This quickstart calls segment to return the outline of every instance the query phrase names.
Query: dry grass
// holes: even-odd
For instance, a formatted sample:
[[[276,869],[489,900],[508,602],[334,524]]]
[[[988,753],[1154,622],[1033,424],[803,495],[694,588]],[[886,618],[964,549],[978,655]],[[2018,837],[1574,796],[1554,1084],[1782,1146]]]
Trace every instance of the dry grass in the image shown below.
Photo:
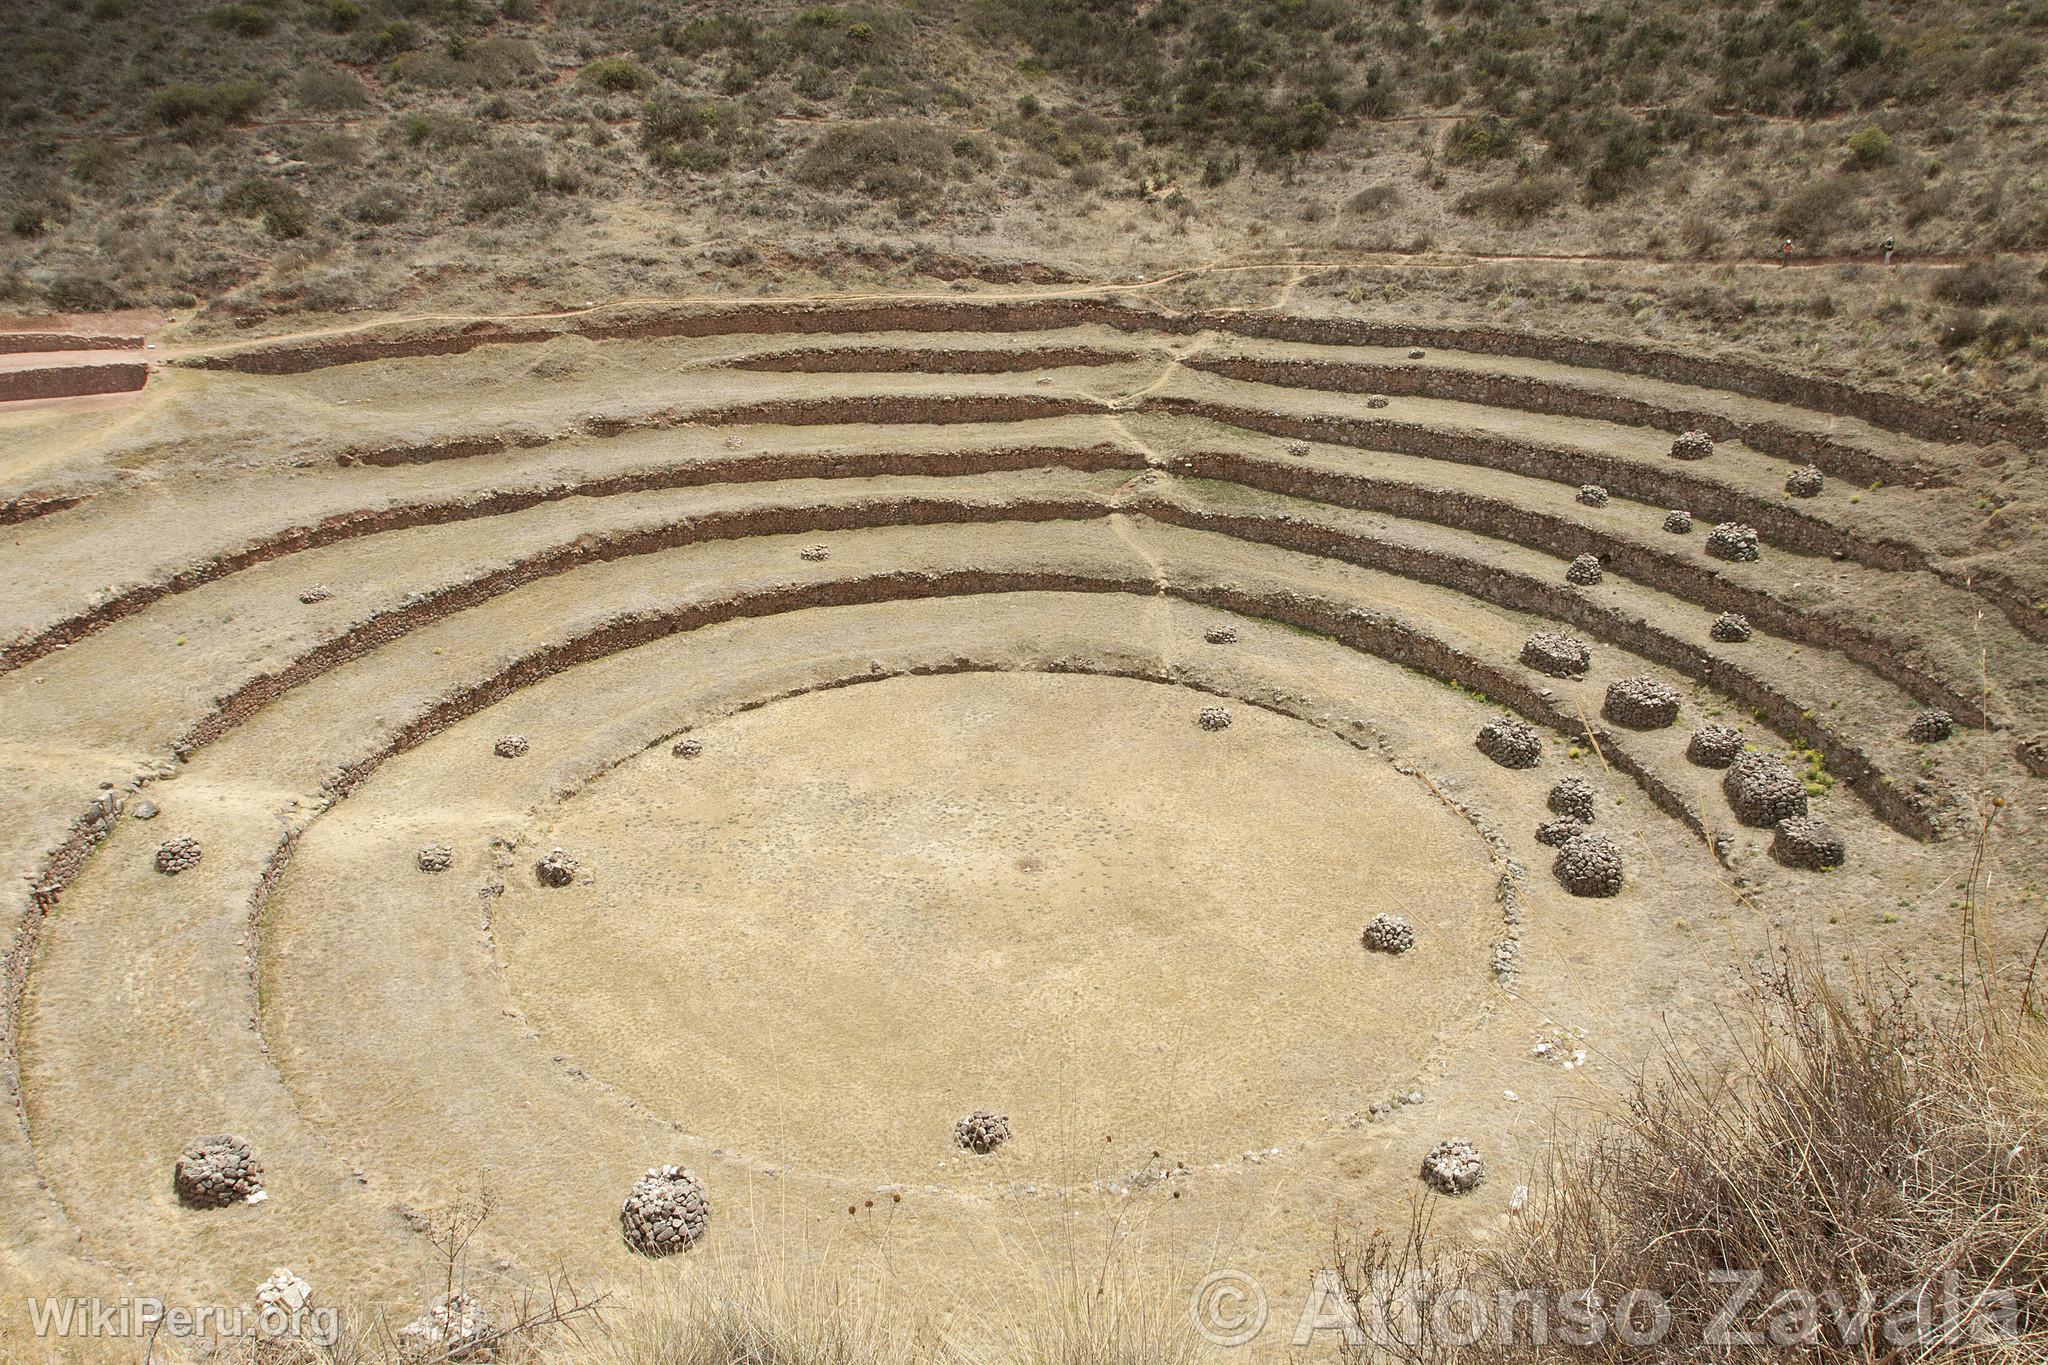
[[[1669,1060],[1662,1074],[1640,1080],[1620,1110],[1578,1141],[1559,1142],[1536,1205],[1500,1248],[1456,1259],[1432,1251],[1422,1222],[1404,1240],[1377,1234],[1346,1254],[1345,1287],[1371,1324],[1373,1275],[1392,1285],[1422,1285],[1422,1303],[1455,1286],[1495,1306],[1502,1291],[1533,1289],[1552,1307],[1591,1290],[1612,1324],[1627,1296],[1639,1295],[1635,1331],[1658,1340],[1632,1344],[1610,1329],[1593,1342],[1561,1343],[1555,1316],[1548,1343],[1506,1340],[1498,1325],[1478,1345],[1456,1345],[1465,1317],[1448,1314],[1393,1351],[1361,1346],[1362,1357],[1423,1361],[1694,1360],[1709,1351],[1719,1361],[2041,1360],[2048,1349],[2048,1043],[2034,1015],[1980,1000],[1940,1013],[1924,1008],[1907,985],[1864,978],[1837,985],[1791,954],[1751,980],[1746,1009],[1732,1021],[1731,1060],[1708,1071]],[[1669,1308],[1669,1326],[1658,1332],[1645,1291]]]

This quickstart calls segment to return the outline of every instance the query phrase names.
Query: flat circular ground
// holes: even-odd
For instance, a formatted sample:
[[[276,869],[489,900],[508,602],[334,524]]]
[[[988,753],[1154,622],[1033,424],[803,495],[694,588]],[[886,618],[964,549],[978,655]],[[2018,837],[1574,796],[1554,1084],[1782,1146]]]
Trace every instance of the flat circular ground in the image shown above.
[[[702,755],[686,760],[661,744],[610,770],[556,810],[535,845],[566,847],[592,875],[569,889],[542,888],[523,862],[493,918],[510,988],[540,1033],[575,1064],[696,1135],[751,1157],[832,1172],[903,1180],[979,1168],[950,1144],[955,1118],[981,1107],[1008,1113],[1017,1135],[999,1158],[1005,1176],[1075,1176],[1076,1154],[1137,1141],[1194,1163],[1301,1140],[1362,1106],[1421,1063],[1440,1029],[1473,1011],[1488,985],[1487,946],[1498,930],[1494,868],[1479,837],[1420,782],[1325,730],[1238,703],[1229,729],[1209,732],[1195,718],[1216,697],[1177,687],[1105,677],[976,673],[895,679],[783,700],[694,731]],[[1419,946],[1399,959],[1364,952],[1360,927],[1382,910],[1413,921]]]

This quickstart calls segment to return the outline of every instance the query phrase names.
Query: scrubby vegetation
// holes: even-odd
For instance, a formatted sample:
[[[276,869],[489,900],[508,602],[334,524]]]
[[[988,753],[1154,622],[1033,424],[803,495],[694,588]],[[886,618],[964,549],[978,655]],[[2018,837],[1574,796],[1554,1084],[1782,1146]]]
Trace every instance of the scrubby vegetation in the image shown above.
[[[1403,1239],[1377,1233],[1341,1246],[1345,1285],[1363,1327],[1407,1325],[1412,1363],[1688,1360],[1850,1362],[1913,1358],[2014,1362],[2038,1359],[2048,1339],[2048,1137],[2048,1047],[2030,988],[2016,999],[1972,987],[1929,1001],[1905,980],[1830,981],[1809,961],[1789,953],[1748,977],[1748,1007],[1730,1018],[1721,1060],[1705,1065],[1678,1057],[1700,1039],[1677,1038],[1663,1073],[1642,1077],[1616,1111],[1558,1144],[1528,1209],[1503,1243],[1472,1256],[1438,1251],[1421,1221]],[[1478,1345],[1459,1344],[1469,1317],[1429,1309],[1455,1288],[1486,1304],[1520,1303],[1518,1318],[1495,1313]],[[1520,1294],[1547,1304],[1593,1304],[1607,1331],[1577,1331],[1554,1315],[1541,1342]]]
[[[1653,0],[1387,0],[1364,7],[1325,1],[988,0],[706,7],[536,0],[25,0],[10,10],[0,89],[0,306],[19,310],[210,301],[235,309],[386,306],[429,277],[493,292],[533,281],[533,262],[644,292],[646,267],[694,236],[741,255],[851,229],[943,235],[950,249],[1087,268],[1142,241],[1179,260],[1172,238],[1200,239],[1204,257],[1292,248],[1615,254],[1708,261],[1769,256],[1789,236],[1798,254],[1872,257],[1888,235],[1906,259],[2048,251],[2041,114],[2048,4],[1976,0],[1908,7],[1863,0],[1716,0],[1681,11]],[[2033,266],[1989,300],[1944,299],[1914,335],[1942,386],[1949,358],[1997,360],[2024,385],[2041,367],[2043,284]]]

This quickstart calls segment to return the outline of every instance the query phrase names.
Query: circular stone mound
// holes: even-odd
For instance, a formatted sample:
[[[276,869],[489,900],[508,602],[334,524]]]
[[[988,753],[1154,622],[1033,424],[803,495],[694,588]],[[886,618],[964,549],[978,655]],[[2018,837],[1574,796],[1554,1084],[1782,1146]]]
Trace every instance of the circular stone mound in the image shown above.
[[[987,1155],[1011,1139],[1012,1133],[1007,1116],[993,1111],[977,1111],[959,1119],[955,1124],[954,1139],[957,1146],[976,1154]]]
[[[1535,767],[1541,761],[1542,746],[1540,737],[1533,726],[1513,715],[1504,713],[1482,727],[1475,741],[1481,752],[1503,767],[1521,769]]]
[[[1407,351],[1407,358],[1414,360],[1424,359],[1426,352],[1423,348],[1415,348]]]
[[[1840,866],[1845,857],[1845,843],[1841,835],[1828,823],[1813,817],[1801,815],[1782,820],[1775,829],[1771,851],[1778,861],[1789,867],[1824,870]]]
[[[165,875],[174,876],[197,866],[203,858],[203,852],[196,838],[188,835],[180,835],[161,843],[155,853],[155,869]]]
[[[1597,484],[1581,485],[1576,495],[1576,500],[1581,504],[1594,507],[1603,507],[1609,503],[1609,494],[1605,487]]]
[[[1571,894],[1584,897],[1606,897],[1617,894],[1623,884],[1623,865],[1619,846],[1606,834],[1587,832],[1578,835],[1563,845],[1553,863],[1553,875]]]
[[[222,1133],[196,1139],[181,1153],[174,1170],[174,1187],[180,1202],[195,1208],[216,1208],[244,1202],[262,1190],[262,1166],[247,1142],[236,1135]]]
[[[1239,638],[1237,631],[1229,626],[1211,627],[1205,634],[1204,638],[1207,643],[1214,644],[1222,644],[1235,643]]]
[[[1590,668],[1590,649],[1583,640],[1562,633],[1544,631],[1532,635],[1522,648],[1519,656],[1522,663],[1547,675],[1561,678],[1582,677]]]
[[[1543,822],[1536,828],[1535,837],[1538,843],[1548,847],[1559,848],[1588,831],[1586,823],[1572,817],[1557,817]]]
[[[447,846],[427,846],[419,849],[416,856],[417,865],[420,871],[430,873],[446,872],[452,865],[452,852]]]
[[[1689,740],[1686,755],[1689,761],[1701,767],[1724,769],[1730,766],[1742,752],[1745,739],[1743,732],[1738,728],[1720,723],[1708,723],[1694,730]]]
[[[1734,761],[1723,780],[1723,792],[1732,810],[1744,824],[1759,828],[1771,827],[1786,819],[1806,814],[1808,797],[1804,785],[1794,771],[1774,755],[1747,752]]]
[[[1384,913],[1374,915],[1362,933],[1363,946],[1372,951],[1396,955],[1409,951],[1414,946],[1415,936],[1412,926],[1400,917]]]
[[[1442,1194],[1455,1195],[1467,1193],[1478,1187],[1484,1177],[1484,1165],[1477,1146],[1467,1138],[1453,1138],[1439,1143],[1424,1157],[1421,1167],[1421,1178]]]
[[[810,545],[799,550],[799,558],[808,562],[821,562],[827,560],[830,556],[830,549],[824,545]]]
[[[1307,441],[1299,440],[1291,440],[1285,444],[1285,451],[1290,455],[1300,457],[1308,455],[1311,448]]]
[[[1786,492],[1794,497],[1809,498],[1818,496],[1824,488],[1824,476],[1820,469],[1811,465],[1805,465],[1794,469],[1787,477],[1784,487]]]
[[[1653,678],[1638,676],[1615,681],[1606,690],[1602,714],[1611,721],[1635,729],[1663,728],[1675,722],[1680,706],[1680,696],[1674,688]]]
[[[1675,534],[1689,534],[1693,529],[1693,518],[1688,511],[1674,509],[1667,512],[1663,522],[1663,530]]]
[[[1597,795],[1594,788],[1586,779],[1576,776],[1568,776],[1559,780],[1548,794],[1547,805],[1552,812],[1583,823],[1591,823],[1594,818]]]
[[[1590,554],[1580,554],[1568,566],[1565,577],[1568,583],[1581,586],[1590,586],[1601,581],[1603,571],[1599,558]]]
[[[315,585],[301,592],[298,599],[301,604],[312,605],[325,601],[332,596],[331,589],[325,585]]]
[[[537,878],[543,886],[558,888],[570,886],[581,870],[580,865],[574,857],[561,848],[554,848],[537,862],[535,869]]]
[[[1953,716],[1944,709],[1932,708],[1918,713],[1909,724],[1908,737],[1916,743],[1930,743],[1943,741],[1951,737],[1955,727]]]
[[[497,756],[508,759],[522,757],[528,752],[529,746],[527,739],[523,736],[515,735],[507,735],[497,740],[493,751]]]
[[[1232,716],[1227,707],[1216,705],[1202,707],[1197,716],[1197,722],[1203,730],[1218,731],[1228,728],[1232,722]]]
[[[1390,405],[1387,396],[1374,394],[1368,397],[1365,404],[1368,409],[1383,409]]]
[[[623,1204],[620,1216],[622,1233],[628,1248],[648,1257],[663,1257],[690,1249],[706,1234],[710,1210],[705,1187],[688,1169],[671,1165],[649,1169],[632,1187]]]
[[[700,757],[704,748],[701,740],[693,737],[687,737],[680,740],[673,746],[671,752],[673,756],[689,759]]]
[[[456,1361],[489,1359],[497,1354],[499,1335],[494,1319],[483,1303],[465,1291],[455,1291],[438,1300],[427,1312],[397,1331],[400,1361]]]
[[[1724,643],[1744,643],[1751,638],[1752,628],[1744,615],[1730,612],[1721,614],[1710,626],[1710,636],[1714,641]]]
[[[1686,460],[1696,460],[1706,458],[1712,455],[1714,448],[1713,438],[1705,431],[1689,430],[1675,438],[1670,448],[1670,454],[1675,458]]]
[[[1757,531],[1747,524],[1730,522],[1716,525],[1707,537],[1706,548],[1709,555],[1729,562],[1750,562],[1760,559]]]

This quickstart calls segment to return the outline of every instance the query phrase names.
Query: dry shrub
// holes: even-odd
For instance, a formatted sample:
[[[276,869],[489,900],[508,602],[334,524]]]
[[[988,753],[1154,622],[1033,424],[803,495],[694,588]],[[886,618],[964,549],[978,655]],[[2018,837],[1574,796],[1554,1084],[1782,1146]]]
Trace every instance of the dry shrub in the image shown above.
[[[1610,1328],[1595,1342],[1560,1341],[1555,1312],[1546,1344],[1496,1330],[1471,1347],[1429,1333],[1394,1355],[1425,1362],[1623,1361],[1861,1362],[1922,1360],[2041,1361],[2048,1347],[2048,1048],[2033,1014],[1975,1007],[1943,1019],[1924,1011],[1907,985],[1861,980],[1839,987],[1796,959],[1784,956],[1752,981],[1727,1064],[1704,1071],[1668,1058],[1662,1074],[1641,1080],[1620,1110],[1579,1142],[1558,1144],[1538,1203],[1499,1247],[1457,1262],[1438,1259],[1414,1236],[1406,1248],[1380,1233],[1349,1254],[1343,1278],[1355,1302],[1377,1264],[1422,1265],[1423,1296],[1455,1284],[1496,1305],[1502,1293],[1533,1289],[1552,1308],[1590,1290],[1605,1305]],[[1648,1293],[1668,1307],[1670,1322],[1649,1341],[1624,1341],[1611,1327],[1628,1295]],[[1654,1313],[1634,1314],[1636,1336],[1652,1335]],[[1851,1320],[1868,1307],[1859,1338]]]
[[[908,1365],[920,1357],[888,1326],[881,1297],[808,1264],[786,1263],[772,1273],[746,1274],[727,1264],[648,1272],[640,1288],[593,1326],[586,1325],[541,1351],[543,1365]]]

